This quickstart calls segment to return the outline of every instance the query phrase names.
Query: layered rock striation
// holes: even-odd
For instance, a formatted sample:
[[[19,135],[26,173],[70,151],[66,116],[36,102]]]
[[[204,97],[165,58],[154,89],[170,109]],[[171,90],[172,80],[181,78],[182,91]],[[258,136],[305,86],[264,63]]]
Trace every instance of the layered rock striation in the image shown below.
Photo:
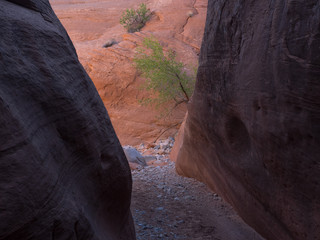
[[[237,1],[209,1],[206,27],[201,51],[197,83],[185,125],[183,141],[175,144],[182,144],[177,160],[177,171],[181,174],[204,181],[230,202],[246,221],[268,239],[276,240],[297,239],[319,239],[320,233],[320,144],[320,93],[320,4],[319,0],[295,1],[255,1],[251,0]]]
[[[79,62],[74,48],[66,32],[52,10],[47,0],[38,0],[16,1],[0,1],[0,172],[0,239],[7,240],[58,240],[66,239],[101,240],[136,239],[130,211],[131,183],[131,174],[125,156],[114,131],[106,110],[92,82]]]

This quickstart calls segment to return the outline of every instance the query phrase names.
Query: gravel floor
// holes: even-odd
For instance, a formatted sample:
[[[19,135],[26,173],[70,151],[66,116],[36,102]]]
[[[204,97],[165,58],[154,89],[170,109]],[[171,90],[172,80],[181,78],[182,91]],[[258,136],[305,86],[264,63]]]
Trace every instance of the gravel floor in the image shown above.
[[[195,180],[179,176],[175,173],[174,164],[167,159],[163,158],[166,165],[162,166],[149,166],[132,171],[133,182],[132,211],[135,223],[137,240],[158,239],[169,239],[228,240],[258,240],[262,239],[258,234],[242,221],[229,205],[222,200],[219,196],[208,189],[206,185]]]

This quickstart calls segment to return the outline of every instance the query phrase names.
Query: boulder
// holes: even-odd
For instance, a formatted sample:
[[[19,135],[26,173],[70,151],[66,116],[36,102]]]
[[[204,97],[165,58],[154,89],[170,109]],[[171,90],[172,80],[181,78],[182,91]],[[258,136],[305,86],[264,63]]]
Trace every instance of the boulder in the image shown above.
[[[222,1],[209,1],[205,32],[201,52],[196,88],[188,110],[188,117],[185,124],[183,141],[176,163],[178,172],[186,176],[195,177],[205,182],[225,199],[230,202],[246,222],[252,226],[267,239],[275,240],[304,239],[310,240],[319,239],[320,233],[320,165],[319,161],[320,151],[320,50],[320,0],[297,1],[293,0],[284,1],[224,0]]]
[[[10,1],[2,0],[0,4],[0,171],[0,240],[63,240],[67,239],[100,240],[126,240],[135,239],[134,227],[130,211],[131,181],[131,173],[123,151],[111,123],[106,110],[92,82],[79,62],[76,52],[66,32],[52,10],[47,0]]]
[[[146,162],[145,157],[141,155],[141,153],[135,148],[131,146],[124,146],[123,149],[127,159],[129,163],[134,163],[138,164],[142,166],[146,166],[147,165]]]

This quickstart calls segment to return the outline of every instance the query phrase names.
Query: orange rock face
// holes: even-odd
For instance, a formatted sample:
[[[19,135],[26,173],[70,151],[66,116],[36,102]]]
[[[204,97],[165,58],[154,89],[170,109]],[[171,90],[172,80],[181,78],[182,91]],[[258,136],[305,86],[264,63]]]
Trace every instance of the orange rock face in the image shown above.
[[[203,0],[151,0],[146,3],[152,14],[151,19],[141,31],[136,33],[129,33],[118,23],[122,13],[127,8],[135,8],[144,1],[138,0],[102,1],[91,0],[83,1],[61,0],[50,0],[52,5],[58,17],[68,32],[75,46],[81,62],[93,81],[104,103],[107,108],[117,134],[122,144],[136,145],[142,142],[153,142],[167,127],[180,123],[184,117],[186,106],[182,106],[174,111],[169,119],[158,119],[159,111],[153,107],[141,105],[140,100],[150,96],[149,92],[143,91],[140,87],[144,80],[137,72],[132,62],[137,47],[141,46],[143,39],[148,36],[153,35],[161,42],[165,49],[171,48],[176,51],[178,59],[189,65],[197,65],[199,50],[203,34],[206,15],[207,1]],[[177,131],[178,126],[165,132],[162,136],[166,137],[173,134]],[[113,43],[113,45],[107,48],[102,47],[107,43]]]

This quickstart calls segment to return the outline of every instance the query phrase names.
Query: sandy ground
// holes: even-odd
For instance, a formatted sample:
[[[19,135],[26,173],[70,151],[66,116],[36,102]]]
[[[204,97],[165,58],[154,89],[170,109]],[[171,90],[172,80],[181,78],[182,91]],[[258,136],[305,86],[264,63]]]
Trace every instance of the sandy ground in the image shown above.
[[[174,164],[164,156],[162,160],[166,165],[157,167],[149,166],[132,171],[133,183],[132,205],[131,207],[135,223],[137,238],[138,240],[165,239],[177,239],[218,240],[261,240],[263,238],[244,222],[240,218],[232,208],[216,194],[207,188],[206,185],[193,179],[178,176],[175,171]]]

